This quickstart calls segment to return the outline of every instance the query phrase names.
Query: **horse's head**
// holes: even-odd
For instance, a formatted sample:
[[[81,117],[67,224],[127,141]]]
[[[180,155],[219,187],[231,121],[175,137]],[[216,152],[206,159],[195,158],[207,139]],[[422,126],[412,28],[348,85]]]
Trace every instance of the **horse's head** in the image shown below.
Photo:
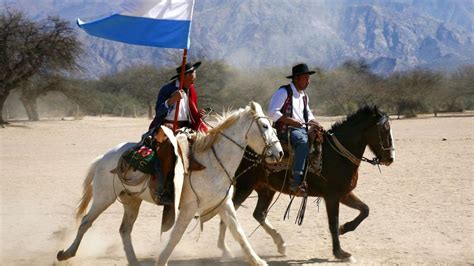
[[[247,145],[251,148],[257,153],[265,156],[267,163],[273,163],[281,161],[283,157],[284,153],[281,145],[278,138],[275,130],[272,126],[268,117],[264,113],[261,107],[258,103],[254,102],[250,102],[249,106],[251,111],[252,117],[252,121],[250,127],[246,133],[246,137]]]
[[[390,119],[388,115],[384,113],[379,111],[375,105],[372,111],[371,122],[364,134],[368,143],[370,150],[374,153],[381,164],[388,166],[394,161],[395,157],[395,150],[391,130]]]

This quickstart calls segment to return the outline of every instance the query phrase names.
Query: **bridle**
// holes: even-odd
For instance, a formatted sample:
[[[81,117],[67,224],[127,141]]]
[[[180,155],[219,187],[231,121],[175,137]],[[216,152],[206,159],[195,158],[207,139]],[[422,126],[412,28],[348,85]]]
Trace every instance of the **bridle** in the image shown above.
[[[261,127],[259,126],[258,128],[260,132],[260,135],[265,143],[265,146],[262,152],[259,156],[263,157],[271,155],[270,154],[270,148],[271,148],[276,145],[279,141],[278,139],[277,139],[273,141],[268,140],[265,136],[265,133]],[[266,119],[270,122],[271,122],[269,118],[266,116],[254,116],[247,130],[245,135],[245,139],[246,143],[247,143],[250,130],[251,129],[254,122],[258,123],[259,119]],[[245,150],[246,147],[240,144],[222,132],[219,132],[222,136],[229,140],[236,145],[242,150]]]
[[[381,159],[377,157],[373,158],[374,159],[369,159],[362,155],[362,159],[355,156],[348,150],[343,146],[332,132],[328,132],[324,135],[328,141],[330,145],[337,153],[351,161],[354,165],[359,166],[362,161],[369,163],[373,165],[380,165]],[[389,117],[387,115],[383,115],[376,124],[377,125],[377,129],[379,140],[379,144],[383,152],[388,150],[392,151],[395,150],[392,145],[389,147],[385,147],[383,141],[381,132],[385,124],[389,121]]]
[[[381,132],[386,123],[390,121],[389,117],[386,115],[384,115],[377,123],[378,131],[379,143],[382,151],[394,151],[395,149],[392,144],[391,142],[389,147],[385,147],[384,145],[384,141],[383,141]]]
[[[280,140],[270,141],[266,139],[264,131],[259,127],[258,127],[262,138],[265,142],[265,146],[261,154],[254,153],[258,159],[249,167],[243,171],[237,176],[231,175],[225,167],[219,156],[217,154],[213,145],[211,149],[215,157],[231,182],[231,185],[235,183],[237,178],[255,166],[261,163],[265,155],[270,155],[270,148],[279,143]],[[270,123],[270,119],[266,116],[253,116],[250,124],[246,132],[245,136],[246,144],[247,142],[249,133],[252,126],[254,122],[258,123],[259,119],[267,119]],[[241,149],[247,152],[245,147],[222,132],[219,132],[222,136],[229,140]]]
[[[219,132],[222,136],[229,140],[237,146],[242,150],[244,150],[244,158],[246,153],[249,151],[250,155],[257,157],[251,161],[254,163],[242,171],[236,176],[232,176],[225,167],[220,158],[217,154],[213,146],[211,146],[212,151],[219,164],[226,174],[230,181],[230,184],[226,192],[226,196],[222,199],[220,203],[210,210],[199,216],[204,216],[214,211],[224,202],[227,197],[232,186],[235,185],[237,178],[241,176],[254,167],[260,164],[265,156],[264,155],[268,153],[270,148],[274,146],[276,143],[280,143],[278,139],[274,141],[269,141],[265,138],[265,134],[262,129],[258,127],[262,138],[265,142],[265,146],[261,154],[259,155],[248,150],[243,146],[222,132]],[[257,124],[259,119],[267,119],[270,123],[270,119],[266,116],[253,116],[252,120],[246,132],[245,139],[247,143],[249,133],[252,126],[255,121]],[[195,192],[190,181],[191,189]],[[198,200],[199,203],[199,197]]]

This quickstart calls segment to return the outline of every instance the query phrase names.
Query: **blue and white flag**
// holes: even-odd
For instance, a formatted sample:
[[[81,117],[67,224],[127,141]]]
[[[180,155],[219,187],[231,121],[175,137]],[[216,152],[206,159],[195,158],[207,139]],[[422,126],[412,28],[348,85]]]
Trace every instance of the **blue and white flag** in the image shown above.
[[[77,19],[77,25],[91,35],[98,37],[131,44],[169,48],[176,48],[180,49],[189,48],[190,43],[189,38],[194,4],[194,0],[124,0],[119,11],[110,16],[93,21],[87,22]]]

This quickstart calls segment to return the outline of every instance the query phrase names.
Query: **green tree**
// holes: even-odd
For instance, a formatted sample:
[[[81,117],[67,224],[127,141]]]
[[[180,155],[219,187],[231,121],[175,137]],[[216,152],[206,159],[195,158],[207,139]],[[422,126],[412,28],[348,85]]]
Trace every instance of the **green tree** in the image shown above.
[[[428,70],[420,69],[416,69],[411,71],[403,73],[398,72],[391,75],[387,80],[387,92],[388,100],[399,117],[403,115],[407,117],[415,117],[420,112],[424,112],[438,109],[439,103],[433,100],[438,97],[439,93],[438,89],[443,78],[441,74]]]
[[[22,12],[10,9],[6,9],[0,16],[0,125],[4,125],[3,114],[3,107],[6,100],[11,91],[33,76],[40,73],[50,73],[58,71],[71,70],[77,69],[76,57],[80,53],[81,49],[80,43],[76,38],[73,30],[69,23],[57,17],[49,17],[42,21],[36,22],[26,18]]]
[[[37,101],[38,97],[46,95],[49,91],[58,91],[63,92],[62,88],[64,79],[60,76],[50,75],[35,75],[26,81],[19,84],[18,88],[20,91],[20,99],[26,111],[29,121],[39,121],[40,117],[37,108]]]
[[[445,87],[445,91],[446,111],[461,111],[465,108],[470,107],[472,108],[474,103],[474,66],[464,66],[450,76],[448,84],[447,83]]]
[[[316,79],[317,85],[318,98],[324,99],[327,110],[330,114],[348,114],[360,107],[367,104],[375,103],[376,99],[372,91],[375,87],[379,86],[380,80],[376,75],[371,72],[367,64],[363,61],[347,61],[338,68],[330,71],[321,71]]]

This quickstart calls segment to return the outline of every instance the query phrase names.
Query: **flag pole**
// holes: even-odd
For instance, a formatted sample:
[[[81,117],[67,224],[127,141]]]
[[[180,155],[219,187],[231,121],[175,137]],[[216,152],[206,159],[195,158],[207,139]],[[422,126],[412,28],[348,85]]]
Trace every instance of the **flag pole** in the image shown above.
[[[183,52],[183,56],[182,61],[180,74],[179,79],[179,90],[180,92],[183,88],[184,82],[184,78],[185,68],[187,57],[187,48],[185,48]],[[176,132],[178,124],[178,116],[181,98],[176,103],[174,119],[173,126],[173,132]]]

